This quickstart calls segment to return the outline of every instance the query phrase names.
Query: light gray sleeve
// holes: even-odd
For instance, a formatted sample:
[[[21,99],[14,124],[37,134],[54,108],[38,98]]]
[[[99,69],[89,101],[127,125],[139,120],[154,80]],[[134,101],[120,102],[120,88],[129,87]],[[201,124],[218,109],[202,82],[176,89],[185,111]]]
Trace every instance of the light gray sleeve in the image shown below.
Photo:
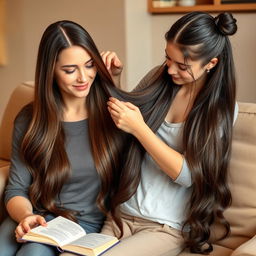
[[[13,133],[12,144],[11,166],[10,169],[9,180],[5,192],[5,203],[7,203],[12,197],[17,196],[22,196],[28,198],[28,190],[32,179],[31,175],[26,167],[22,161],[20,157],[20,149],[21,141],[26,129],[28,124],[26,114],[28,113],[23,111],[19,115],[15,121]]]
[[[192,179],[191,172],[188,166],[186,159],[183,159],[183,162],[180,174],[179,175],[174,181],[182,186],[189,187],[192,185]],[[236,101],[234,113],[234,118],[233,125],[234,125],[236,120],[237,120],[239,108],[238,104]]]
[[[177,183],[182,186],[186,187],[190,187],[192,184],[192,179],[191,172],[186,161],[186,159],[183,159],[182,167],[180,172],[178,176],[174,181],[176,183]]]

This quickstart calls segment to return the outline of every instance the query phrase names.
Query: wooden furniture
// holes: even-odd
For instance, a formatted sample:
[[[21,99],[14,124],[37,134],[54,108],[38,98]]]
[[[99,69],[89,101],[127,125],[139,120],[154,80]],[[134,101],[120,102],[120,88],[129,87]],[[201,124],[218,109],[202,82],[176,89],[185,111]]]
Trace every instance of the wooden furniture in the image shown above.
[[[155,7],[153,2],[155,1],[153,0],[148,0],[148,12],[153,14],[176,13],[184,13],[194,11],[218,12],[222,11],[242,12],[249,12],[256,11],[256,2],[254,3],[242,3],[224,3],[223,4],[221,0],[196,0],[196,4],[193,6],[177,6]]]

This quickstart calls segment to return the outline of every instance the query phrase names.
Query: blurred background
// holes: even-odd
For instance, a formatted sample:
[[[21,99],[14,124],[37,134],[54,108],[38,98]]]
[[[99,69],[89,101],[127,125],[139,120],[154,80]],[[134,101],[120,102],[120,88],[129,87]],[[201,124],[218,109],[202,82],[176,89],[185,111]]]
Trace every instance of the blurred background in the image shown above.
[[[122,87],[126,90],[131,90],[148,70],[164,61],[164,54],[165,45],[164,34],[169,28],[183,13],[152,14],[147,11],[147,0],[71,0],[0,0],[0,26],[2,30],[0,34],[0,52],[3,56],[0,68],[0,120],[9,97],[14,88],[21,82],[34,80],[34,76],[38,45],[43,32],[48,25],[58,20],[66,19],[74,21],[82,25],[92,36],[100,51],[106,50],[115,51],[124,64],[124,71],[122,77]],[[238,85],[238,101],[256,102],[256,84],[255,80],[256,68],[256,11],[253,12],[233,12],[234,16],[238,22],[238,32],[231,38],[235,61]]]

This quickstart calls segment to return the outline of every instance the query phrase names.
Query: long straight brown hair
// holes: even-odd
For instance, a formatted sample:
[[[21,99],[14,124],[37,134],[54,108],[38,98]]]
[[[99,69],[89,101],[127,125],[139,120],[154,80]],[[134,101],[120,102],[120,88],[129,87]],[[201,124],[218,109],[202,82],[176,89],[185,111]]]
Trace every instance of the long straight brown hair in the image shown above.
[[[91,57],[97,70],[97,75],[92,85],[86,101],[88,111],[89,135],[90,143],[95,164],[101,180],[101,189],[97,199],[98,206],[102,211],[106,211],[106,197],[113,192],[110,190],[115,187],[115,180],[118,175],[118,170],[120,169],[122,134],[115,126],[108,112],[106,103],[110,95],[109,89],[115,90],[112,80],[104,64],[97,48],[91,37],[85,29],[79,25],[73,22],[64,20],[56,22],[47,27],[42,37],[39,47],[36,69],[35,80],[35,91],[34,100],[32,106],[32,116],[29,125],[22,142],[21,153],[25,163],[32,174],[33,180],[29,190],[29,195],[34,208],[44,213],[52,213],[56,215],[61,215],[71,219],[75,220],[74,212],[58,208],[55,203],[55,198],[57,197],[70,174],[70,165],[65,148],[65,134],[62,125],[62,111],[63,103],[61,95],[54,77],[54,69],[58,56],[62,50],[75,45],[84,48]]]
[[[183,152],[191,172],[193,183],[192,192],[184,226],[189,225],[190,231],[188,235],[184,235],[186,244],[192,252],[206,254],[213,250],[210,241],[210,227],[216,219],[224,225],[226,231],[223,237],[227,236],[230,229],[229,224],[223,216],[223,211],[231,204],[231,194],[227,182],[227,172],[231,151],[232,131],[235,105],[236,91],[235,74],[232,51],[228,35],[232,35],[237,31],[236,21],[230,13],[221,13],[215,18],[206,13],[198,12],[193,12],[184,16],[174,23],[166,34],[166,41],[175,43],[184,54],[185,61],[189,58],[196,60],[201,60],[203,67],[214,57],[218,58],[218,63],[209,73],[205,84],[197,96],[185,123],[183,133]],[[130,100],[139,106],[146,122],[149,126],[155,132],[163,122],[171,104],[172,100],[180,88],[170,80],[165,63],[154,73],[148,81],[142,81],[147,87],[136,90]],[[127,154],[127,160],[123,168],[117,192],[112,199],[112,214],[122,233],[122,227],[118,206],[127,200],[135,193],[140,180],[140,172],[141,164],[145,151],[138,141],[134,137]]]

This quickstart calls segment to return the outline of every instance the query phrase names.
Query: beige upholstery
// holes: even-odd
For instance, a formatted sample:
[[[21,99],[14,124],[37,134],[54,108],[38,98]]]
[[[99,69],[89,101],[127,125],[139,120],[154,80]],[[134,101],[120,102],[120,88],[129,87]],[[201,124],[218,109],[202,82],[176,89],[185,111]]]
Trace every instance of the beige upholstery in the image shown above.
[[[255,236],[246,242],[241,245],[241,246],[237,248],[231,256],[255,256],[256,254],[256,234]]]
[[[256,104],[248,103],[239,103],[239,113],[238,118],[235,124],[232,146],[232,153],[229,171],[229,183],[232,195],[232,205],[225,212],[225,216],[231,225],[231,233],[229,237],[220,241],[216,241],[216,238],[220,237],[222,229],[217,224],[212,227],[212,230],[214,234],[213,240],[215,245],[215,250],[209,255],[220,256],[230,255],[235,256],[256,255],[256,228]],[[199,255],[201,254],[191,254],[187,252],[180,253],[180,256]],[[248,254],[252,253],[253,250],[255,254]]]
[[[32,101],[33,97],[34,88],[32,82],[27,82],[17,86],[11,95],[8,103],[5,109],[1,123],[0,128],[0,208],[0,221],[5,213],[3,209],[3,192],[5,184],[6,184],[9,172],[10,157],[11,151],[11,142],[13,126],[13,122],[17,114],[22,107],[31,101]]]
[[[0,129],[0,136],[1,140],[0,147],[0,158],[1,162],[4,161],[9,161],[10,159],[11,145],[11,141],[13,122],[15,118],[15,117],[21,108],[29,102],[32,101],[34,89],[33,91],[33,83],[31,82],[27,82],[20,85],[14,90],[6,107],[1,124]]]
[[[239,114],[234,129],[234,134],[232,146],[232,154],[229,172],[229,182],[233,200],[232,205],[225,211],[225,215],[231,226],[231,233],[229,237],[220,241],[216,241],[222,232],[222,228],[216,224],[212,227],[214,250],[210,255],[215,256],[249,256],[256,255],[256,165],[256,104],[250,103],[239,103]],[[3,196],[3,190],[7,179],[10,156],[11,140],[12,126],[14,118],[19,109],[33,98],[33,86],[31,84],[23,84],[17,87],[11,97],[4,114],[0,129],[0,159],[1,163],[0,168],[0,200]],[[195,256],[201,254],[191,254],[186,250],[179,255],[182,256]],[[3,206],[0,206],[0,219],[3,212]]]

